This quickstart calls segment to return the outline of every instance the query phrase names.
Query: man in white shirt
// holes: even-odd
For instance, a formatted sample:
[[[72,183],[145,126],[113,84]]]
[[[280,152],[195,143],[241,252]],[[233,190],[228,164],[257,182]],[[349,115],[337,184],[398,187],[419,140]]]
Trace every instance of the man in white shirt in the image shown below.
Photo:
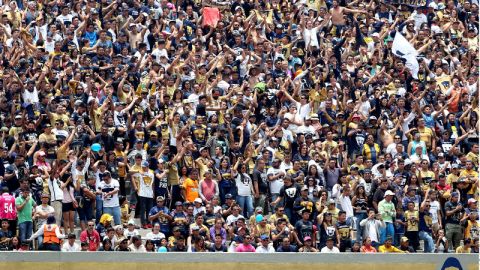
[[[65,242],[62,246],[61,250],[64,252],[76,252],[81,251],[81,248],[79,244],[75,243],[76,237],[76,235],[74,234],[69,234],[68,237],[68,241]]]
[[[272,163],[272,167],[268,169],[267,174],[267,178],[270,184],[270,190],[272,198],[272,201],[276,200],[280,193],[280,189],[282,188],[283,184],[283,177],[285,176],[286,172],[280,169],[280,159],[276,158],[275,158]],[[272,212],[274,212],[273,209]]]
[[[256,249],[256,253],[273,253],[276,251],[270,243],[270,241],[269,236],[265,235],[261,235],[260,240],[261,238],[261,245],[259,245]]]
[[[105,171],[102,176],[102,180],[99,184],[97,188],[97,194],[102,195],[103,207],[103,212],[112,215],[114,219],[115,224],[121,224],[119,199],[118,194],[120,186],[118,180],[111,178],[111,172]]]
[[[142,171],[138,172],[134,176],[138,177],[139,183],[132,182],[135,190],[139,197],[139,208],[138,208],[140,215],[141,223],[143,227],[153,228],[149,223],[148,218],[148,213],[153,206],[153,186],[154,176],[153,172],[149,168],[149,162],[144,159],[141,164]],[[139,186],[136,185],[139,184]]]
[[[326,246],[321,249],[321,253],[340,253],[339,249],[335,246],[334,247],[334,242],[333,238],[328,238],[326,242]]]

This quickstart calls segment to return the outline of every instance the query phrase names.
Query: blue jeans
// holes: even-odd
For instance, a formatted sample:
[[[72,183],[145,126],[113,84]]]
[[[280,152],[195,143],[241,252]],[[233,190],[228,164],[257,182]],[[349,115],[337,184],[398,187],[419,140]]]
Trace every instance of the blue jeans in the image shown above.
[[[19,237],[20,242],[28,240],[31,236],[33,232],[33,222],[31,221],[27,221],[18,224],[19,228]]]
[[[356,230],[356,241],[360,243],[362,243],[363,237],[363,228],[364,227],[360,226],[360,221],[361,221],[366,218],[367,218],[367,213],[357,213],[355,216],[356,222],[355,220]]]
[[[116,207],[105,207],[103,208],[103,212],[109,214],[113,216],[115,225],[120,225],[121,223],[121,216],[120,207],[118,206]]]
[[[96,195],[96,216],[95,214],[96,220],[96,224],[98,224],[102,215],[104,210],[103,207],[103,202],[102,195]]]
[[[289,219],[289,223],[293,226],[295,226],[297,219],[296,213],[294,212],[292,208],[284,207],[285,214],[288,218]]]
[[[380,238],[380,244],[383,244],[385,241],[387,237],[391,237],[393,241],[394,235],[394,227],[393,223],[389,222],[385,222],[385,225],[387,225],[383,228],[381,228]]]
[[[428,233],[424,231],[420,231],[419,234],[419,239],[424,241],[424,252],[427,253],[433,253],[434,251],[434,242],[430,232]]]
[[[271,195],[271,202],[274,202],[279,196],[279,194],[278,193],[274,193],[272,194]],[[280,207],[283,206],[283,201],[280,201],[276,206]],[[271,213],[275,213],[275,207],[273,206],[271,206]]]
[[[238,195],[237,198],[237,202],[239,205],[243,210],[244,217],[248,219],[253,213],[254,211],[253,205],[253,201],[252,196],[242,196]]]
[[[399,232],[401,233],[396,232],[395,235],[393,245],[395,246],[399,246],[401,241],[401,239],[404,235],[404,232]]]
[[[142,225],[149,224],[148,217],[149,212],[150,210],[153,206],[153,198],[151,198],[143,197],[139,196],[139,207],[135,209],[139,211],[139,212],[141,223]]]

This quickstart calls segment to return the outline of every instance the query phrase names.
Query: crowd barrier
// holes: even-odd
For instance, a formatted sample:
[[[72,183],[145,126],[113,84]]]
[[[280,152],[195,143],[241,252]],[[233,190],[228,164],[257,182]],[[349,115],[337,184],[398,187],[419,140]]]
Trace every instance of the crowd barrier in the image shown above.
[[[455,269],[466,270],[479,270],[479,255],[461,254],[359,254],[345,253],[339,254],[285,253],[263,254],[230,253],[226,254],[208,253],[139,253],[105,252],[84,253],[80,252],[71,253],[61,252],[0,252],[0,269],[11,270],[15,269],[28,270],[90,270],[94,269],[111,270],[137,270],[146,269],[179,270],[189,269],[202,270],[249,270],[286,269],[299,270],[303,269],[354,270],[366,269],[371,270],[451,270]]]

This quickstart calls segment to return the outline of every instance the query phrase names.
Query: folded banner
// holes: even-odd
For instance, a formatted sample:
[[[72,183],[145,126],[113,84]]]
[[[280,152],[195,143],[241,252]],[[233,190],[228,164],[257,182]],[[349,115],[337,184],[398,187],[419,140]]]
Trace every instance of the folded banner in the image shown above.
[[[204,7],[203,10],[203,15],[202,26],[206,26],[206,25],[214,27],[216,27],[218,22],[220,21],[221,16],[220,12],[218,8],[206,7]]]
[[[401,33],[397,32],[394,39],[392,46],[392,50],[393,54],[406,60],[406,67],[410,69],[414,78],[418,79],[419,64],[417,58],[418,53],[414,47],[409,42]]]
[[[421,6],[426,6],[427,4],[427,0],[388,0],[384,2],[388,4],[399,5],[407,5],[416,7]]]

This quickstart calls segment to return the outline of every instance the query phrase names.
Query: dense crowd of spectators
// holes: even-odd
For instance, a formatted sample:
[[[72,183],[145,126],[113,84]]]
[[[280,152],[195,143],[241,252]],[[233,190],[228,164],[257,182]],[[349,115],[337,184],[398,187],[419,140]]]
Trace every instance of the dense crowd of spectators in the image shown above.
[[[478,91],[479,29],[477,0],[380,1],[308,0],[289,1],[225,0],[198,1],[186,0],[60,0],[46,1],[0,0],[0,187],[0,250],[126,251],[257,252],[478,252],[478,192],[479,114]],[[146,236],[140,232],[152,229]]]

